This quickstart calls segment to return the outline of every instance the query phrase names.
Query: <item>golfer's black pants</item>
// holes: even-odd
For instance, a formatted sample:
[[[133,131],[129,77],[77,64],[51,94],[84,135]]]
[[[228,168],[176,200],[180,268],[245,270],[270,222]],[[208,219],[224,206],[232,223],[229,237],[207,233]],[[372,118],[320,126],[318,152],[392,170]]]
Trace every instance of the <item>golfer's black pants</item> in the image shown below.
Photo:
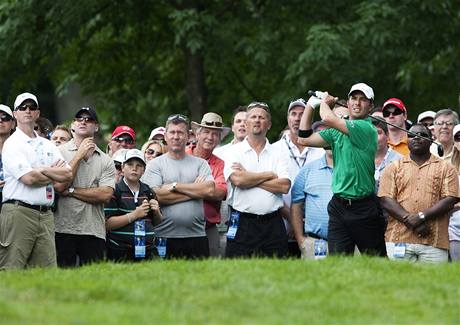
[[[356,244],[362,254],[382,256],[386,256],[386,249],[384,237],[385,229],[385,222],[380,204],[378,198],[374,194],[357,200],[351,200],[343,199],[336,195],[334,195],[328,205],[329,220],[328,239],[328,247],[330,256],[339,254],[352,255]]]

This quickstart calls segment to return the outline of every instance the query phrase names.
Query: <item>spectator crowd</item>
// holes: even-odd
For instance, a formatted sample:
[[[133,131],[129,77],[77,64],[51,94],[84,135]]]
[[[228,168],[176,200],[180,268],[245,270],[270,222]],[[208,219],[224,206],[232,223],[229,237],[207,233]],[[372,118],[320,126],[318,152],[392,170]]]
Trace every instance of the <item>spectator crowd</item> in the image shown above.
[[[286,105],[286,128],[275,143],[268,142],[267,135],[273,123],[269,106],[262,101],[235,108],[229,128],[218,113],[205,113],[198,123],[181,114],[170,115],[164,124],[153,129],[147,141],[141,145],[132,126],[120,125],[114,129],[106,146],[100,149],[95,140],[101,126],[96,110],[87,106],[76,109],[71,125],[54,125],[41,115],[38,97],[28,92],[18,95],[12,108],[0,104],[0,269],[18,269],[32,267],[74,267],[104,260],[123,262],[167,258],[241,258],[258,256],[280,258],[321,259],[331,255],[353,255],[366,254],[397,260],[439,263],[460,260],[460,209],[459,182],[460,160],[460,127],[458,113],[450,108],[423,111],[413,123],[408,118],[408,109],[400,98],[389,98],[380,107],[374,103],[374,90],[364,82],[351,86],[346,100],[340,100],[326,92],[316,92],[307,100],[297,98]]]

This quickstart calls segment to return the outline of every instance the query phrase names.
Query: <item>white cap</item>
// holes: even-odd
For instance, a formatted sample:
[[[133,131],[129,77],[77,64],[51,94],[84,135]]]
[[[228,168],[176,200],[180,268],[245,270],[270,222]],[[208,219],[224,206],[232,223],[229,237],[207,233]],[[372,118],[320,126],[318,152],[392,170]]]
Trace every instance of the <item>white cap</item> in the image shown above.
[[[113,155],[112,159],[116,162],[123,163],[125,160],[125,156],[128,149],[122,148],[118,150],[113,154]]]
[[[124,163],[131,159],[135,159],[134,158],[141,160],[144,164],[146,164],[145,160],[144,155],[139,149],[129,149],[126,153],[124,161]]]
[[[39,106],[37,97],[35,95],[25,92],[27,93],[23,93],[17,96],[14,103],[14,110],[15,110],[26,100],[30,99],[32,100]]]
[[[302,98],[300,98],[295,100],[290,103],[288,108],[288,112],[290,112],[291,109],[297,106],[302,107],[304,110],[306,107],[306,101]]]
[[[164,138],[164,136],[166,129],[163,127],[158,127],[154,129],[151,132],[150,137],[149,135],[149,140],[151,140],[157,135],[162,135]]]
[[[366,84],[364,83],[358,83],[354,85],[353,85],[350,90],[348,94],[348,98],[353,91],[359,91],[363,92],[367,99],[368,98],[370,100],[374,100],[374,93],[372,88]]]
[[[418,123],[422,120],[426,118],[433,118],[434,120],[436,113],[433,111],[425,111],[421,113],[418,116],[417,121]]]
[[[453,132],[453,136],[455,136],[458,131],[459,133],[460,129],[460,124],[458,124],[454,127]]]
[[[13,116],[13,114],[11,110],[8,106],[1,104],[0,105],[0,111],[1,111],[11,116],[12,118]]]

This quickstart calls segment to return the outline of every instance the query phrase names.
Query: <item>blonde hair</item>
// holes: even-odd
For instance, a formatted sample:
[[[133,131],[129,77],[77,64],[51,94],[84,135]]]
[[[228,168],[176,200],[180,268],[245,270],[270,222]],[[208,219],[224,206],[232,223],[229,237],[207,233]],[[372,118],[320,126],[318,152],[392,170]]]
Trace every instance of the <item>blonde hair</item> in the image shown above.
[[[150,145],[154,144],[158,144],[159,145],[161,149],[160,149],[162,154],[166,153],[167,151],[166,145],[164,144],[162,140],[149,140],[143,144],[141,148],[142,153],[145,154],[145,152],[150,146]]]

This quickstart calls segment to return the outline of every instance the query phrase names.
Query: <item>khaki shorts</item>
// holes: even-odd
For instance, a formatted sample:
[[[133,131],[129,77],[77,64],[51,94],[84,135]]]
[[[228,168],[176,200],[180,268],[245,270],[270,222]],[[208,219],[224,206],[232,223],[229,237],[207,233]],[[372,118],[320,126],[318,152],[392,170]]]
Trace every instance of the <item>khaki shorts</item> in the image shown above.
[[[0,269],[18,269],[28,267],[56,267],[56,254],[54,234],[54,216],[51,210],[42,213],[32,209],[14,204],[7,203],[2,206],[0,217]]]

